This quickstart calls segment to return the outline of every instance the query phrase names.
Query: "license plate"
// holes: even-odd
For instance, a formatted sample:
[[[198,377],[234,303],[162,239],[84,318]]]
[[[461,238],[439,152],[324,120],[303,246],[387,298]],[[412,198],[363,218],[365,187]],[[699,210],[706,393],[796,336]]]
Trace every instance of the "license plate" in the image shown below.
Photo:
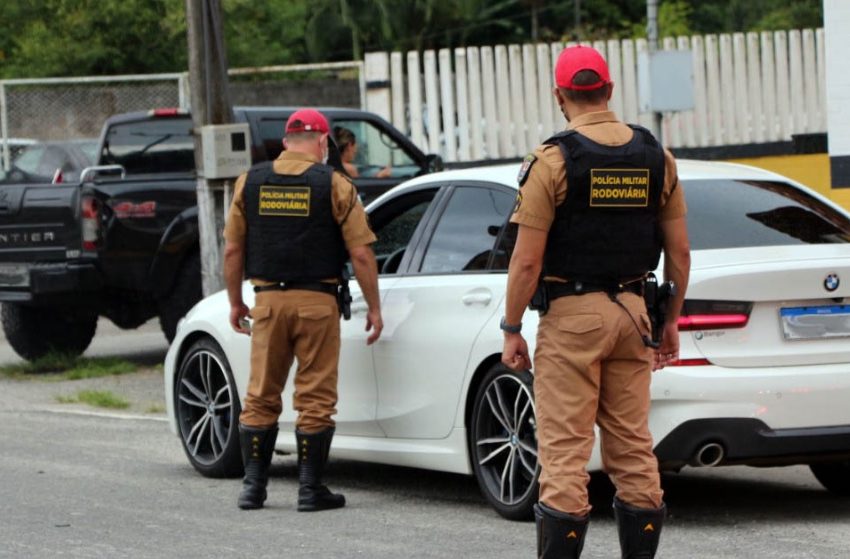
[[[784,337],[788,340],[820,339],[842,337],[850,337],[850,305],[830,305],[826,306],[792,307],[779,309]]]
[[[29,285],[29,268],[27,264],[5,263],[0,263],[0,285],[16,287],[25,287]]]

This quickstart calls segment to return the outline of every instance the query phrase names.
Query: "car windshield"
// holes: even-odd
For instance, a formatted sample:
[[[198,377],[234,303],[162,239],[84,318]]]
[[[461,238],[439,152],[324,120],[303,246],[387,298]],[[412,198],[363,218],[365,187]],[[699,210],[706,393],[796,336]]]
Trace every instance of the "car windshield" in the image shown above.
[[[690,180],[682,182],[688,207],[687,219],[691,246],[694,250],[807,244],[850,243],[850,221],[844,215],[810,195],[786,183],[762,181],[714,180]]]

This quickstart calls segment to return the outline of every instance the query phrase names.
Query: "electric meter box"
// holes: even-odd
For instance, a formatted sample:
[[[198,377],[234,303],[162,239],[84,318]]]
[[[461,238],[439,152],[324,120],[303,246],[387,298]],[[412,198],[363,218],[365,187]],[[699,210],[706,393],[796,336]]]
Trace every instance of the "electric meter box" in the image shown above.
[[[201,127],[201,139],[203,159],[203,168],[200,175],[206,178],[213,179],[235,178],[248,170],[251,165],[251,145],[249,127],[248,123],[235,123],[231,124],[207,125]]]

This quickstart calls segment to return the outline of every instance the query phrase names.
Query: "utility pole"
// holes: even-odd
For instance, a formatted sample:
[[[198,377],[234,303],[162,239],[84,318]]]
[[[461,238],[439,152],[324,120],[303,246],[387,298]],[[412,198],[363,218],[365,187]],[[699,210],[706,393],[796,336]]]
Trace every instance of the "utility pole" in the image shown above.
[[[226,124],[234,121],[228,88],[227,63],[223,32],[221,0],[186,0],[186,16],[188,33],[190,98],[195,140],[195,158],[197,173],[197,193],[203,293],[208,295],[224,288],[223,275],[222,237],[225,209],[225,199],[230,199],[224,192],[232,186],[226,180],[205,178],[203,174],[203,159],[200,135],[201,126],[213,124]]]
[[[649,53],[649,64],[652,64],[653,54],[658,50],[659,46],[658,13],[658,0],[647,0],[647,38]],[[663,115],[659,112],[653,112],[653,131],[659,142],[663,143]]]

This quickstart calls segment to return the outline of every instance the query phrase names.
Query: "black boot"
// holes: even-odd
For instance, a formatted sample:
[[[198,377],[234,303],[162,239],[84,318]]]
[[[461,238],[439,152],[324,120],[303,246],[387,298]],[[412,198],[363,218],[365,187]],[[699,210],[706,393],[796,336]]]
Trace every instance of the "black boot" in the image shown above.
[[[659,544],[660,536],[666,512],[666,504],[657,509],[645,509],[634,507],[614,498],[614,511],[617,522],[621,550],[623,559],[653,559]]]
[[[243,487],[238,499],[238,506],[242,509],[257,509],[262,508],[267,496],[268,471],[274,450],[278,430],[276,426],[270,429],[259,429],[244,426],[239,424],[240,441],[244,470]]]
[[[548,507],[540,502],[534,508],[537,530],[537,559],[578,559],[581,554],[589,520],[588,516],[579,517],[558,511]]]
[[[339,508],[345,505],[344,495],[331,493],[329,489],[322,484],[322,475],[327,461],[335,428],[331,427],[317,433],[307,434],[296,430],[296,438],[298,449],[299,491],[298,496],[298,511],[304,512],[325,510]]]

